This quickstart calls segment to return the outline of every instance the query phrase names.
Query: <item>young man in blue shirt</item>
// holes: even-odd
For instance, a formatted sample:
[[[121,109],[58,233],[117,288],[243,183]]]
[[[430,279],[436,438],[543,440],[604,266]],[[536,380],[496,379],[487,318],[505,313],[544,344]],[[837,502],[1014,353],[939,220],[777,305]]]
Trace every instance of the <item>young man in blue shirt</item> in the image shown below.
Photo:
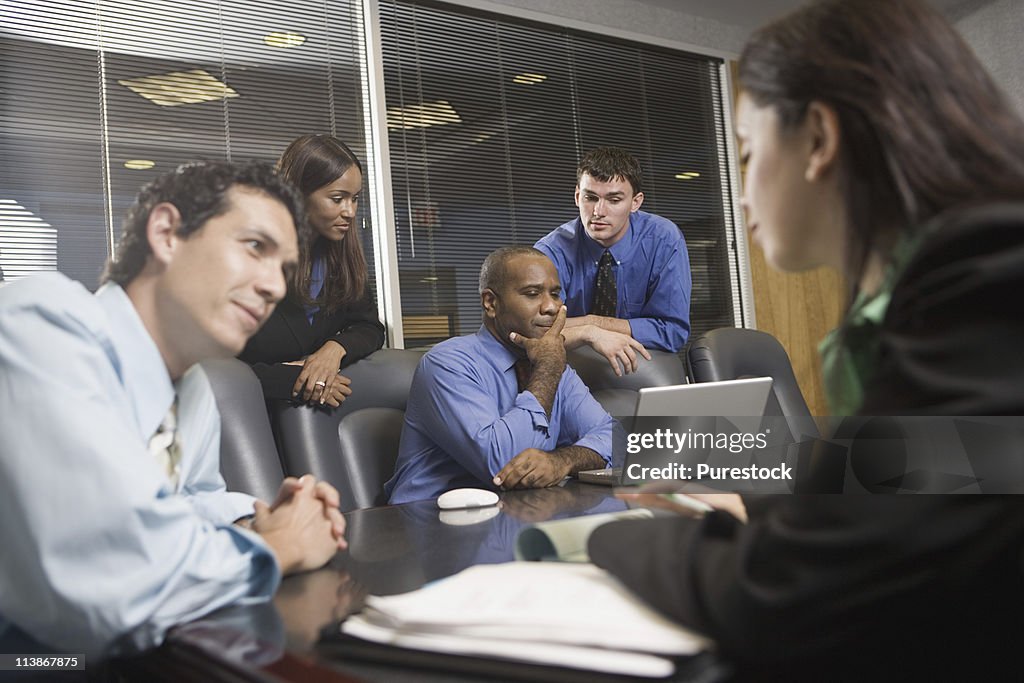
[[[578,164],[575,197],[580,217],[562,225],[537,242],[535,247],[551,258],[557,268],[568,313],[564,335],[569,349],[588,344],[607,358],[617,375],[637,370],[638,355],[650,359],[645,347],[677,353],[686,342],[690,332],[689,314],[691,279],[687,248],[681,230],[668,219],[639,210],[644,200],[642,170],[636,158],[619,148],[601,147],[586,154]]]
[[[606,467],[611,461],[613,419],[607,414],[566,361],[562,333],[565,320],[557,274],[551,261],[533,247],[507,247],[489,254],[480,271],[480,292],[485,321],[476,334],[452,338],[435,346],[420,362],[411,386],[395,476],[384,487],[392,504],[435,497],[448,490],[461,487],[539,488],[554,485],[580,470]]]
[[[90,661],[159,644],[170,627],[227,605],[263,602],[272,597],[282,574],[319,567],[345,546],[336,490],[310,476],[286,480],[270,506],[242,493],[227,492],[219,472],[220,420],[209,382],[196,362],[237,354],[286,293],[286,276],[297,260],[297,228],[303,221],[301,199],[269,166],[212,162],[182,166],[144,187],[126,219],[124,235],[96,295],[61,274],[43,274],[6,285],[0,295],[0,509],[4,569],[0,574],[0,652],[49,651],[85,654]]]

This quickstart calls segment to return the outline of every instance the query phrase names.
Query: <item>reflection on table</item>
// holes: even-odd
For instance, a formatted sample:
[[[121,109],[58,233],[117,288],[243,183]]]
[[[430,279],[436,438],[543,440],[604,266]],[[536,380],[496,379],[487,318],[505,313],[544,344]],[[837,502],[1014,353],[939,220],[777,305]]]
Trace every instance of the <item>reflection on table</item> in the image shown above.
[[[206,678],[216,678],[220,670],[255,680],[267,675],[285,680],[345,681],[353,678],[421,681],[444,680],[422,671],[386,670],[382,667],[341,661],[324,653],[316,647],[324,628],[334,629],[342,618],[360,609],[367,594],[386,595],[407,592],[476,564],[513,561],[515,537],[524,526],[545,520],[625,510],[628,505],[612,496],[612,488],[570,481],[556,488],[503,492],[499,509],[483,510],[440,511],[433,500],[347,512],[349,550],[339,554],[322,570],[285,578],[272,603],[251,607],[233,607],[173,630],[166,645],[146,659],[165,663],[188,656],[198,659],[209,658]]]

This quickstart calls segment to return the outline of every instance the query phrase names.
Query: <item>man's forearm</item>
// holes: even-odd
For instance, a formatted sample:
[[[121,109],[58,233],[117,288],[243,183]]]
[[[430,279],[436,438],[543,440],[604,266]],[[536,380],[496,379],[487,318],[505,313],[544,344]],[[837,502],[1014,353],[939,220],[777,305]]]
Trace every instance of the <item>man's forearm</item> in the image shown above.
[[[628,320],[614,317],[595,315],[587,315],[582,317],[584,324],[592,325],[598,328],[632,336],[631,327]]]
[[[604,458],[595,451],[586,447],[573,445],[561,447],[551,452],[553,456],[563,459],[569,469],[566,473],[568,475],[574,475],[581,470],[596,469],[601,469],[607,466]]]
[[[590,334],[592,327],[585,325],[578,325],[570,328],[567,324],[562,333],[565,343],[565,349],[570,350],[578,348],[583,345],[591,343]],[[584,318],[577,318],[573,320],[581,320]]]
[[[563,334],[566,339],[566,348],[575,348],[582,344],[591,342],[589,328],[597,328],[632,336],[631,326],[628,320],[612,317],[593,315],[587,315],[567,319]]]
[[[565,367],[564,358],[561,364],[555,360],[545,360],[533,366],[531,376],[526,388],[534,395],[548,417],[550,417],[559,383]]]

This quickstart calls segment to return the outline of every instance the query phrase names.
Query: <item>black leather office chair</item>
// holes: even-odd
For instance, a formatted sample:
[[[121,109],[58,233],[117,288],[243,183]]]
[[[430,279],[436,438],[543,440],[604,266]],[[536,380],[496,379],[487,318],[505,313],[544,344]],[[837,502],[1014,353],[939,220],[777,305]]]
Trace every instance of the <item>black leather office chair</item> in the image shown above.
[[[770,334],[756,330],[732,327],[715,329],[693,339],[687,351],[687,370],[692,382],[717,381],[766,376],[773,378],[773,395],[766,410],[766,415],[782,415],[787,417],[792,431],[809,436],[818,437],[818,431],[795,377],[789,357],[782,345]]]
[[[650,361],[640,358],[637,372],[617,377],[614,373],[606,358],[589,347],[584,346],[569,352],[566,359],[576,372],[609,414],[619,417],[632,416],[635,408],[637,390],[646,387],[669,386],[687,382],[683,364],[677,354],[664,351],[648,350],[652,357]]]
[[[343,473],[339,489],[341,495],[343,511],[388,504],[383,489],[384,485],[393,475],[399,450],[400,437],[404,421],[405,411],[393,408],[365,408],[344,416],[338,427],[338,438],[339,452]]]
[[[339,424],[348,416],[367,408],[391,408],[404,412],[413,375],[423,354],[419,351],[409,350],[382,349],[344,369],[343,374],[351,379],[352,395],[337,408],[333,410],[306,405],[296,405],[286,401],[269,401],[269,407],[278,446],[287,475],[299,475],[308,472],[331,483],[343,494],[347,490],[349,474],[343,462],[339,444]],[[350,504],[343,495],[342,505],[345,510]]]
[[[236,359],[215,359],[201,362],[201,367],[210,381],[221,418],[221,471],[229,490],[246,492],[268,502],[274,499],[285,475],[275,444],[259,381],[248,365]]]

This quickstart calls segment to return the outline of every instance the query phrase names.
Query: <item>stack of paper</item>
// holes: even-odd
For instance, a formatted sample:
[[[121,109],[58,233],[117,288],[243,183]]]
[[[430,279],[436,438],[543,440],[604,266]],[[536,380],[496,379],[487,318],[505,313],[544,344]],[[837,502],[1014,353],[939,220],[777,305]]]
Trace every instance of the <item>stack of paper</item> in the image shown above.
[[[343,623],[342,632],[367,640],[421,650],[525,661],[540,664],[649,677],[666,677],[676,670],[669,657],[695,654],[708,646],[708,641],[664,617],[642,603],[612,576],[590,564],[513,562],[504,564],[474,566],[449,578],[403,595],[367,598],[366,610]]]

